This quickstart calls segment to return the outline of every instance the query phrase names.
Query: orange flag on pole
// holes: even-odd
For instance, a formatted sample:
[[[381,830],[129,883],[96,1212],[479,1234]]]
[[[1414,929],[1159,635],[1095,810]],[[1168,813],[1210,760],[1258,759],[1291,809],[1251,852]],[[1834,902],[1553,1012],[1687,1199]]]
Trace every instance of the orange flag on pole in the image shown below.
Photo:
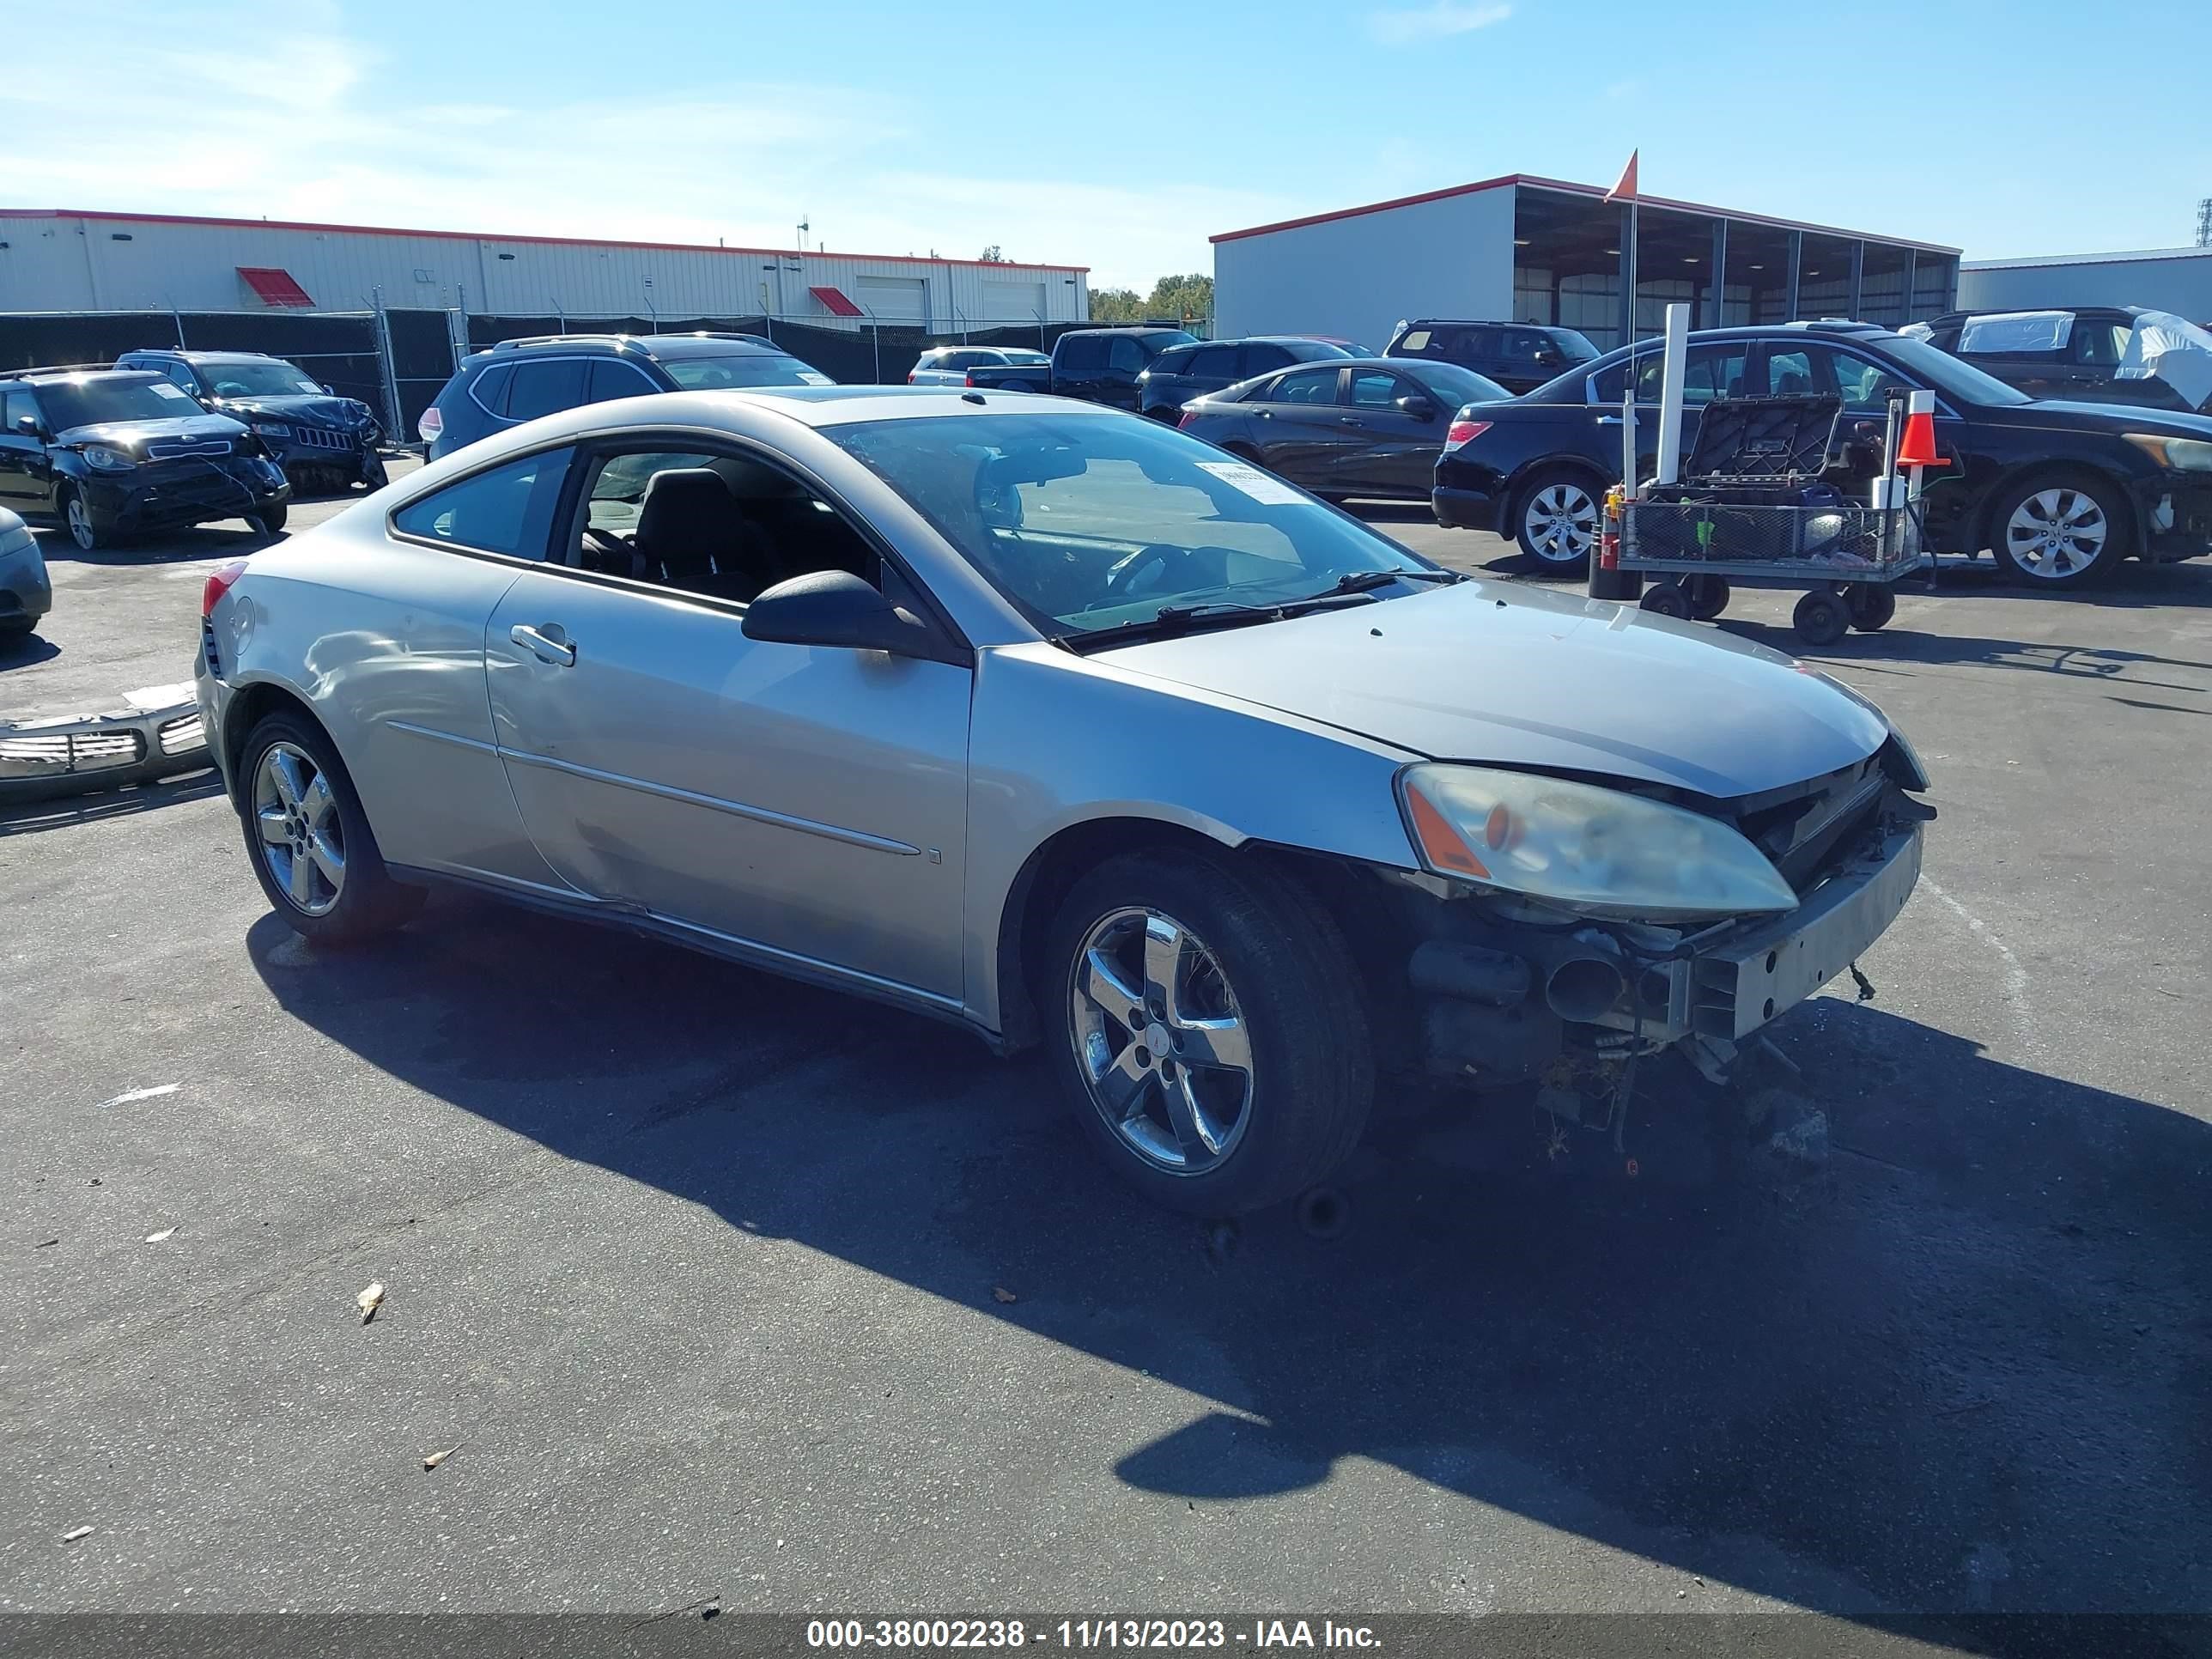
[[[1638,197],[1638,172],[1639,151],[1632,151],[1618,182],[1603,199],[1607,202],[1623,201],[1634,201]]]

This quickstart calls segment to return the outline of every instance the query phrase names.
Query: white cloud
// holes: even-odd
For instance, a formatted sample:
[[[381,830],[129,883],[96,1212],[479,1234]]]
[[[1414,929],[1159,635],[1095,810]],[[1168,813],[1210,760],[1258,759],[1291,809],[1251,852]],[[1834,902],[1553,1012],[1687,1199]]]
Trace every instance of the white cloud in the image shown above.
[[[121,3],[11,19],[10,73],[0,84],[0,125],[40,133],[38,204],[508,233],[787,247],[803,216],[836,251],[969,257],[994,242],[1012,259],[1092,264],[1094,286],[1149,286],[1162,273],[1212,268],[1207,234],[1297,211],[1281,198],[1232,188],[1175,183],[1127,188],[1010,174],[1000,145],[974,176],[928,128],[937,113],[884,94],[831,86],[729,82],[708,68],[691,88],[665,73],[650,90],[562,106],[516,108],[511,88],[498,100],[462,105],[430,62],[392,64],[371,40],[352,37],[328,3],[253,0],[215,9]],[[103,92],[89,95],[70,64],[100,62]],[[948,164],[925,173],[914,164],[925,153]]]
[[[1463,0],[1433,0],[1431,5],[1375,12],[1367,18],[1370,32],[1382,45],[1401,46],[1451,37],[1489,27],[1505,20],[1511,14],[1509,3],[1468,3]]]

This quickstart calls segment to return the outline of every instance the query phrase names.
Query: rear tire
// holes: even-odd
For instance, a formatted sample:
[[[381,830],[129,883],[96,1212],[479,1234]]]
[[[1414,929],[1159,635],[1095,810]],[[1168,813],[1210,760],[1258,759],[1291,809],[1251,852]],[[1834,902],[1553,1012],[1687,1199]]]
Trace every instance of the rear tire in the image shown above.
[[[283,532],[289,515],[289,503],[277,503],[248,517],[246,522],[260,535],[272,538]]]
[[[1679,581],[1668,580],[1646,589],[1640,600],[1640,608],[1650,613],[1679,619],[1689,619],[1693,608],[1689,596]]]
[[[1886,585],[1860,584],[1853,586],[1846,602],[1850,611],[1852,626],[1864,632],[1878,631],[1893,619],[1897,608],[1894,591]]]
[[[1516,497],[1513,520],[1515,538],[1524,554],[1544,575],[1582,577],[1589,570],[1591,550],[1601,532],[1602,489],[1591,474],[1573,466],[1551,465],[1538,471]]]
[[[1689,578],[1686,584],[1691,603],[1691,615],[1695,620],[1710,621],[1716,619],[1726,611],[1732,597],[1732,591],[1726,577],[1701,574]]]
[[[1208,1218],[1234,1216],[1284,1201],[1325,1180],[1355,1148],[1374,1102],[1374,1050],[1353,957],[1334,922],[1285,881],[1233,855],[1176,852],[1115,856],[1077,882],[1052,925],[1037,1000],[1053,1031],[1054,1063],[1085,1133],[1121,1176],[1161,1206]]]
[[[418,908],[424,894],[391,878],[353,784],[326,733],[308,718],[289,711],[269,714],[253,727],[242,748],[239,774],[242,829],[251,863],[271,906],[293,930],[318,946],[343,947],[395,930]]]

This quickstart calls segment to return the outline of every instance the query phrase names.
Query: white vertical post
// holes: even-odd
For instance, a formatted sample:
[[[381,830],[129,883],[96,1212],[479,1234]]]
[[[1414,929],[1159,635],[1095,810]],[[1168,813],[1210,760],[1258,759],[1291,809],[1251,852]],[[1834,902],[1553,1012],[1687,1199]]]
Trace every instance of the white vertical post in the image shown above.
[[[1666,307],[1661,404],[1657,433],[1655,482],[1670,485],[1678,480],[1686,370],[1686,341],[1692,307],[1677,301]]]

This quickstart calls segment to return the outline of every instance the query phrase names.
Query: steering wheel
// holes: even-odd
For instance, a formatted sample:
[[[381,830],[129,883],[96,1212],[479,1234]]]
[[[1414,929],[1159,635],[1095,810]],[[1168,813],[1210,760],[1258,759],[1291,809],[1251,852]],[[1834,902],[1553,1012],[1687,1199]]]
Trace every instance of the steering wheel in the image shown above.
[[[1195,550],[1169,544],[1150,544],[1122,557],[1109,568],[1105,580],[1106,597],[1117,601],[1129,599],[1146,574],[1158,572],[1154,581],[1173,574],[1177,568],[1187,562]]]

